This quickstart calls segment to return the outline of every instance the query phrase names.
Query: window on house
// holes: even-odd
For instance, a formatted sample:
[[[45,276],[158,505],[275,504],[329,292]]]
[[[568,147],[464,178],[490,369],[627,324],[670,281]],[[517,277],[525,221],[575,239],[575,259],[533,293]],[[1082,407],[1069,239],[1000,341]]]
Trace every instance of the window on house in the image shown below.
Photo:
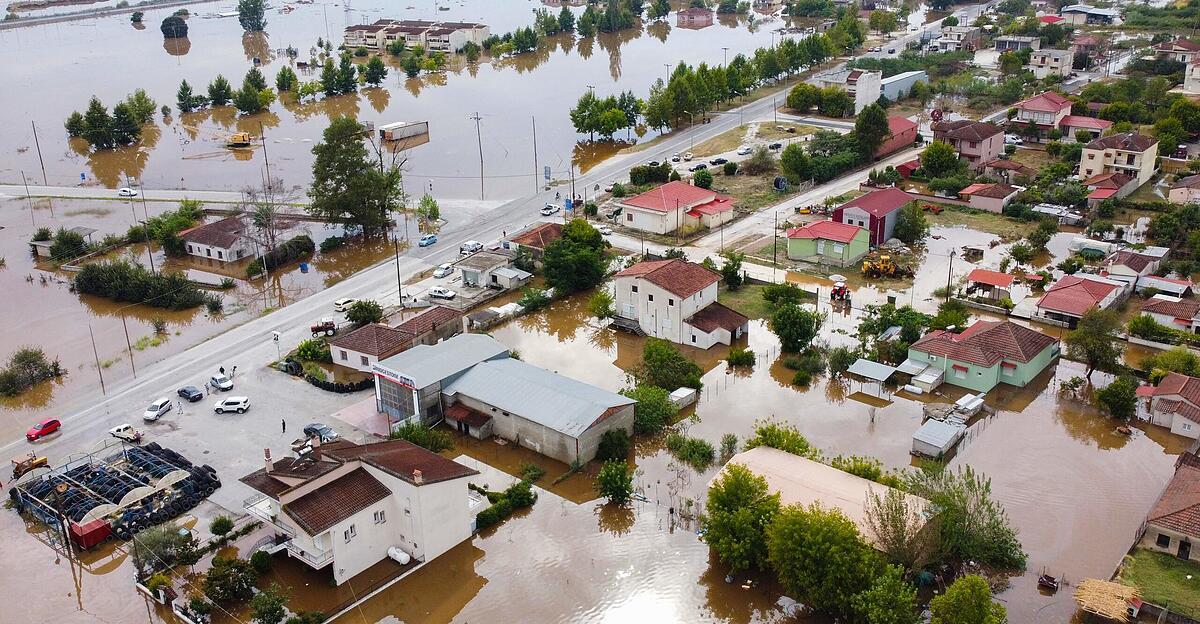
[[[972,141],[971,143],[970,141],[968,147],[971,148],[976,148],[977,146],[977,142]]]
[[[193,248],[191,244],[187,245],[187,249],[188,253],[193,253]]]
[[[374,513],[374,522],[377,524],[382,524],[386,522],[385,510],[380,510],[375,512]]]
[[[626,217],[626,221],[631,222],[635,219],[632,213],[627,213]]]
[[[1181,430],[1186,432],[1190,432],[1193,428],[1191,423],[1190,423],[1184,422],[1186,423],[1182,423]]]
[[[365,366],[369,365],[369,361],[367,356],[360,356],[360,361],[361,365]]]
[[[1170,548],[1171,540],[1170,536],[1161,533],[1157,535],[1156,541],[1156,545],[1161,548]]]
[[[340,350],[340,359],[344,361],[349,359],[348,358],[348,354],[346,350]]]
[[[222,251],[218,251],[217,253],[218,259],[223,259],[223,253]]]
[[[696,336],[697,335],[693,334],[691,336],[691,341],[692,343],[696,343]]]
[[[631,288],[631,292],[633,293],[637,293],[638,291],[638,286],[636,285],[632,285]]]
[[[959,379],[965,379],[968,371],[967,367],[955,365],[952,368],[954,378]]]
[[[211,249],[207,249],[205,250],[207,258],[212,256]]]
[[[674,299],[672,298],[668,298],[668,305],[670,306],[674,306]]]
[[[1087,156],[1088,160],[1094,160],[1095,156],[1095,154],[1093,153],[1089,153]]]
[[[654,300],[653,294],[648,294],[648,301],[653,302]]]

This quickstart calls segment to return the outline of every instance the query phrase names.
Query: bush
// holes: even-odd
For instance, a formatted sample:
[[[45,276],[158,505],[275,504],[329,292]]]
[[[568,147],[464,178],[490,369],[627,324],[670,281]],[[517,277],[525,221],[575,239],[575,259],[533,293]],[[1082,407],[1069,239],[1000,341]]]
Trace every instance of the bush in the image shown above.
[[[589,300],[588,306],[590,314],[599,319],[611,318],[615,316],[614,301],[613,295],[605,289],[601,288],[595,292]]]
[[[635,408],[634,429],[635,433],[654,434],[660,431],[673,421],[679,409],[670,399],[668,391],[660,387],[644,384],[640,384],[634,388],[621,390],[622,394],[639,402]]]
[[[32,241],[49,241],[53,236],[52,230],[48,227],[38,227],[32,238]]]
[[[546,307],[550,304],[551,300],[544,289],[529,287],[524,289],[522,297],[516,302],[523,308],[525,312],[533,312]]]
[[[791,384],[797,386],[805,387],[810,385],[812,380],[812,374],[803,370],[798,370],[793,376]]]
[[[522,480],[527,481],[530,483],[535,483],[543,477],[544,477],[546,473],[544,469],[537,465],[530,462],[524,462],[519,466],[519,470]]]
[[[788,356],[784,358],[783,363],[786,368],[797,371],[802,371],[812,375],[820,373],[825,370],[825,363],[821,353],[816,348],[810,347],[798,355]]]
[[[632,478],[632,472],[624,460],[612,460],[604,463],[597,476],[595,485],[598,492],[607,498],[610,503],[622,504],[629,500],[633,493]]]
[[[631,444],[630,439],[627,433],[624,429],[612,429],[602,434],[595,458],[600,461],[619,460],[625,460],[628,456]]]
[[[212,293],[204,294],[204,303],[209,314],[214,316],[223,312],[223,302],[220,297]]]
[[[143,267],[124,260],[106,262],[84,264],[73,282],[77,292],[109,298],[119,302],[136,302],[155,307],[178,310],[192,308],[205,303],[204,293],[181,273],[173,272],[162,272],[155,274]]]
[[[331,236],[323,240],[320,244],[319,248],[321,253],[327,253],[343,246],[348,241],[348,237],[344,236],[338,236]]]
[[[827,356],[828,371],[831,376],[839,375],[845,372],[858,358],[858,353],[852,349],[845,347],[834,347],[828,351]]]
[[[393,439],[402,439],[435,453],[453,448],[454,444],[451,434],[441,429],[429,428],[420,423],[410,422],[401,426],[389,435]]]
[[[627,195],[626,190],[623,184],[617,183],[612,184],[612,189],[611,193],[614,198],[622,198]]]
[[[744,449],[748,450],[760,446],[767,446],[814,460],[820,460],[820,453],[794,426],[770,421],[756,423],[754,436],[746,441]]]
[[[780,284],[771,284],[763,287],[762,294],[763,299],[773,307],[790,304],[798,304],[802,302],[807,295],[804,291],[795,284],[787,283]]]
[[[372,300],[358,300],[353,303],[347,311],[346,316],[347,320],[358,325],[363,325],[380,322],[383,318],[383,310],[380,304]]]
[[[51,361],[47,359],[43,351],[39,348],[26,347],[18,350],[9,359],[7,365],[0,369],[0,396],[14,396],[19,394],[43,381],[59,377],[65,374],[57,359]]]
[[[768,148],[764,146],[760,146],[755,150],[753,154],[742,163],[740,168],[744,174],[754,176],[768,174],[777,170],[777,162],[774,156]]]
[[[713,183],[713,175],[705,169],[703,169],[696,172],[693,177],[693,183],[697,188],[710,189]]]
[[[222,536],[230,532],[234,526],[233,520],[227,516],[222,515],[218,515],[210,522],[210,531],[213,535]]]
[[[258,576],[255,570],[246,560],[218,556],[213,558],[213,565],[205,575],[203,587],[206,595],[217,604],[227,604],[248,599],[253,595],[253,589]]]
[[[250,558],[250,565],[261,575],[268,573],[271,569],[273,564],[273,560],[271,555],[264,551],[255,551]]]
[[[278,246],[274,249],[253,261],[247,268],[248,277],[254,277],[266,270],[270,271],[299,258],[312,254],[316,249],[316,245],[309,236],[301,234]]]
[[[738,163],[733,161],[728,161],[723,166],[723,174],[727,176],[733,176],[737,174],[738,168]]]
[[[55,235],[50,250],[51,257],[54,261],[62,263],[86,254],[90,251],[90,247],[81,234],[60,228]]]
[[[753,366],[755,362],[756,358],[753,350],[734,347],[730,352],[726,359],[728,365],[732,367]]]
[[[331,350],[329,344],[320,338],[311,338],[303,341],[296,348],[295,354],[298,359],[315,362],[332,362]]]
[[[236,284],[235,280],[231,278],[225,277],[220,281],[219,288],[223,290],[228,290],[234,288]]]
[[[715,460],[715,450],[711,443],[699,438],[692,438],[676,432],[671,432],[667,437],[665,443],[668,450],[678,459],[701,471],[708,467]]]

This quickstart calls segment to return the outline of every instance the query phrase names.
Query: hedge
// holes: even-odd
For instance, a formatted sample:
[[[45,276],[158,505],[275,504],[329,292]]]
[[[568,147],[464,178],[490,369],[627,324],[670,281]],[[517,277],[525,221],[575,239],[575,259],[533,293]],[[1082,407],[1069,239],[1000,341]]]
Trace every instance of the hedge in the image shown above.
[[[204,293],[181,273],[175,272],[152,273],[143,266],[123,260],[85,264],[74,279],[74,287],[78,292],[109,298],[119,302],[134,302],[156,307],[179,310],[200,306],[205,303]]]
[[[349,384],[337,382],[332,382],[320,379],[310,375],[306,375],[304,379],[311,384],[323,390],[344,394],[362,391],[374,387],[374,380],[369,378]]]
[[[316,245],[308,235],[299,235],[278,246],[274,249],[253,261],[247,268],[248,277],[254,277],[263,272],[265,264],[266,270],[273,270],[296,259],[315,253]]]

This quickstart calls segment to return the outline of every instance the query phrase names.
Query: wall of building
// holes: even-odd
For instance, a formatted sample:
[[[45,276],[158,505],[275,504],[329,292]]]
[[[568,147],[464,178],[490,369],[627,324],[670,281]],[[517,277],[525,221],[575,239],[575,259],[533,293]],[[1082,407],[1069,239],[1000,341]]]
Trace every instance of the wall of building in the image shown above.
[[[788,239],[787,255],[789,259],[798,260],[822,264],[829,264],[841,267],[847,266],[856,262],[869,251],[869,235],[864,229],[849,243],[842,243],[828,240],[804,239]]]
[[[1186,539],[1191,544],[1189,561],[1200,561],[1200,542],[1191,537],[1170,529],[1150,523],[1147,526],[1139,545],[1143,548],[1154,551],[1166,553],[1178,557],[1180,543]],[[1166,536],[1169,540],[1168,545],[1164,547],[1158,545],[1159,535]]]
[[[401,515],[396,507],[393,495],[357,513],[330,528],[327,533],[333,552],[332,570],[335,583],[339,585],[387,557],[386,549],[396,544],[398,533],[396,529]],[[379,524],[374,522],[374,513],[383,510],[386,522]],[[353,525],[354,535],[347,540],[345,536]],[[368,466],[366,468],[374,474],[379,472]]]
[[[375,356],[339,347],[331,347],[331,354],[335,364],[363,372],[370,373],[373,365],[377,363],[378,359]]]
[[[670,211],[663,213],[630,207],[626,205],[623,209],[621,224],[628,227],[658,234],[665,234],[676,230],[678,216],[678,225],[683,225],[682,215],[677,215],[677,211]]]
[[[246,244],[238,244],[231,248],[227,248],[205,245],[199,243],[189,242],[185,242],[187,253],[194,256],[227,262],[234,261],[250,256],[251,252]]]
[[[969,204],[973,208],[983,210],[995,213],[1002,213],[1004,206],[1004,198],[997,198],[974,195],[970,197]]]
[[[1171,423],[1170,431],[1174,434],[1193,439],[1200,438],[1200,424],[1192,421],[1180,415],[1175,415]]]
[[[1059,354],[1060,348],[1056,344],[1045,349],[1030,361],[1025,363],[1015,362],[1017,366],[1011,376],[1005,376],[1004,371],[1000,371],[999,380],[1004,383],[1023,387],[1044,371]]]
[[[1173,203],[1180,204],[1195,203],[1200,202],[1200,189],[1186,188],[1181,188],[1171,189],[1168,193],[1168,200]]]
[[[716,283],[689,297],[681,298],[646,280],[626,276],[615,279],[615,309],[618,316],[636,319],[643,331],[652,336],[668,339],[678,343],[685,343],[682,321],[717,299],[717,287]],[[636,293],[632,290],[635,286],[639,289]]]
[[[906,97],[911,91],[916,82],[928,82],[928,78],[926,73],[922,71],[917,73],[894,80],[895,76],[881,80],[881,96],[886,97],[890,100],[895,101]]]

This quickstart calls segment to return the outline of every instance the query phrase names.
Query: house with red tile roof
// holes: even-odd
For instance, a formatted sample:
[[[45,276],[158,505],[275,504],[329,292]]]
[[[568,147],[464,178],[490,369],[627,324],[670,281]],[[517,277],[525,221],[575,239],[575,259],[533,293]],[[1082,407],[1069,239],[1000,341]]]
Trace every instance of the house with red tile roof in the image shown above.
[[[1022,189],[1002,183],[974,183],[963,189],[958,193],[959,197],[967,199],[969,204],[973,208],[999,214],[1020,193]]]
[[[1105,200],[1122,198],[1133,192],[1137,187],[1135,179],[1123,173],[1111,171],[1097,174],[1081,182],[1088,189],[1089,193],[1087,197],[1089,208],[1094,208]]]
[[[892,238],[899,211],[906,205],[915,200],[913,196],[897,188],[892,187],[873,191],[850,201],[835,209],[832,215],[832,221],[866,228],[870,235],[870,245],[875,246],[881,244]]]
[[[713,229],[732,220],[734,215],[733,198],[681,181],[673,181],[635,196],[619,200],[618,205],[622,211],[620,223],[631,228],[658,234],[668,234],[680,229],[690,231],[703,227]]]
[[[1158,294],[1146,301],[1142,306],[1141,313],[1149,316],[1159,323],[1165,326],[1194,333],[1200,333],[1200,303],[1196,300]]]
[[[1130,287],[1135,286],[1141,277],[1154,274],[1158,269],[1161,263],[1162,257],[1143,253],[1130,249],[1122,249],[1111,254],[1104,260],[1103,269],[1101,275],[1109,279],[1123,282]]]
[[[1012,274],[980,268],[975,268],[966,277],[967,288],[966,292],[968,296],[981,297],[997,301],[1007,298],[1011,299],[1011,290],[1016,278]]]
[[[1063,119],[1070,114],[1072,103],[1068,98],[1056,92],[1047,91],[1018,103],[1014,107],[1017,111],[1016,116],[1009,122],[1011,127],[1034,126],[1041,135],[1053,129],[1059,129]]]
[[[246,235],[246,224],[243,216],[235,215],[209,223],[200,225],[180,231],[177,235],[184,241],[186,254],[215,261],[220,263],[235,262],[252,254],[252,242]]]
[[[1145,527],[1139,545],[1143,548],[1166,553],[1183,560],[1192,561],[1200,560],[1200,553],[1193,553],[1193,544],[1200,542],[1200,458],[1191,452],[1185,452],[1178,457],[1175,463],[1175,473],[1146,518]]]
[[[870,251],[870,233],[863,227],[830,221],[819,221],[799,227],[788,229],[786,233],[787,243],[787,255],[788,259],[842,267],[850,266],[855,263]]]
[[[463,332],[463,315],[456,310],[443,306],[431,306],[394,327],[379,323],[368,324],[333,338],[329,342],[333,363],[362,372],[371,373],[375,364],[419,344],[433,344]]]
[[[878,158],[906,149],[914,145],[918,137],[918,125],[907,118],[897,115],[892,115],[888,117],[889,134],[873,155]]]
[[[1066,275],[1050,286],[1036,304],[1035,318],[1046,321],[1065,325],[1074,328],[1080,318],[1087,312],[1093,309],[1106,309],[1118,303],[1127,294],[1126,283],[1088,274]]]
[[[1022,177],[1031,179],[1036,176],[1037,171],[1032,168],[1010,159],[1003,158],[999,158],[984,164],[983,172],[985,176],[1004,182],[1011,185],[1016,183],[1017,178]]]
[[[999,126],[986,122],[967,120],[955,120],[957,121],[940,122],[933,124],[932,128],[935,140],[946,142],[953,146],[962,160],[966,161],[969,167],[975,171],[981,170],[986,163],[997,159],[1004,150],[1003,130]]]
[[[1168,200],[1173,203],[1180,204],[1196,203],[1200,202],[1200,175],[1190,175],[1178,179],[1171,187],[1168,193]]]
[[[616,274],[614,281],[616,315],[613,322],[616,327],[678,343],[706,349],[718,343],[728,345],[746,335],[749,321],[747,317],[717,302],[719,275],[703,266],[680,259],[641,261]]]
[[[1060,120],[1059,129],[1065,140],[1076,140],[1080,137],[1084,137],[1085,141],[1091,138],[1100,136],[1114,124],[1110,121],[1089,116],[1067,115]]]
[[[1200,438],[1200,379],[1171,371],[1155,387],[1144,386],[1140,388],[1138,394],[1146,399],[1143,416],[1153,424],[1169,428],[1173,433],[1194,439]]]
[[[275,530],[288,555],[317,570],[328,569],[335,585],[340,585],[388,557],[388,549],[395,546],[412,557],[411,565],[430,561],[472,536],[475,515],[483,506],[472,502],[468,487],[470,478],[479,474],[476,470],[401,439],[359,445],[345,440],[323,441],[318,436],[294,443],[298,456],[273,460],[269,448],[264,453],[264,466],[239,480],[260,494],[245,501],[248,513]]]
[[[1200,45],[1184,38],[1178,38],[1171,41],[1162,42],[1153,46],[1152,48],[1158,58],[1172,60],[1187,64],[1191,63],[1200,57]]]
[[[559,222],[543,222],[532,226],[514,235],[508,239],[509,247],[512,251],[527,251],[533,259],[540,260],[547,246],[551,243],[558,240],[562,237],[563,224]]]
[[[1053,24],[1063,22],[1065,18],[1055,15],[1041,15],[1038,19],[1041,23],[1046,24]]]
[[[1023,387],[1035,378],[1059,356],[1060,347],[1057,339],[1027,327],[1008,321],[987,321],[979,320],[960,333],[946,330],[933,330],[911,345],[905,365],[925,366],[925,370],[939,370],[945,382],[979,392],[987,392],[1000,383]]]
[[[1157,161],[1159,141],[1151,136],[1135,133],[1120,133],[1095,139],[1086,144],[1082,151],[1078,179],[1087,180],[1101,173],[1120,173],[1133,178],[1134,189],[1150,181],[1157,170]]]

